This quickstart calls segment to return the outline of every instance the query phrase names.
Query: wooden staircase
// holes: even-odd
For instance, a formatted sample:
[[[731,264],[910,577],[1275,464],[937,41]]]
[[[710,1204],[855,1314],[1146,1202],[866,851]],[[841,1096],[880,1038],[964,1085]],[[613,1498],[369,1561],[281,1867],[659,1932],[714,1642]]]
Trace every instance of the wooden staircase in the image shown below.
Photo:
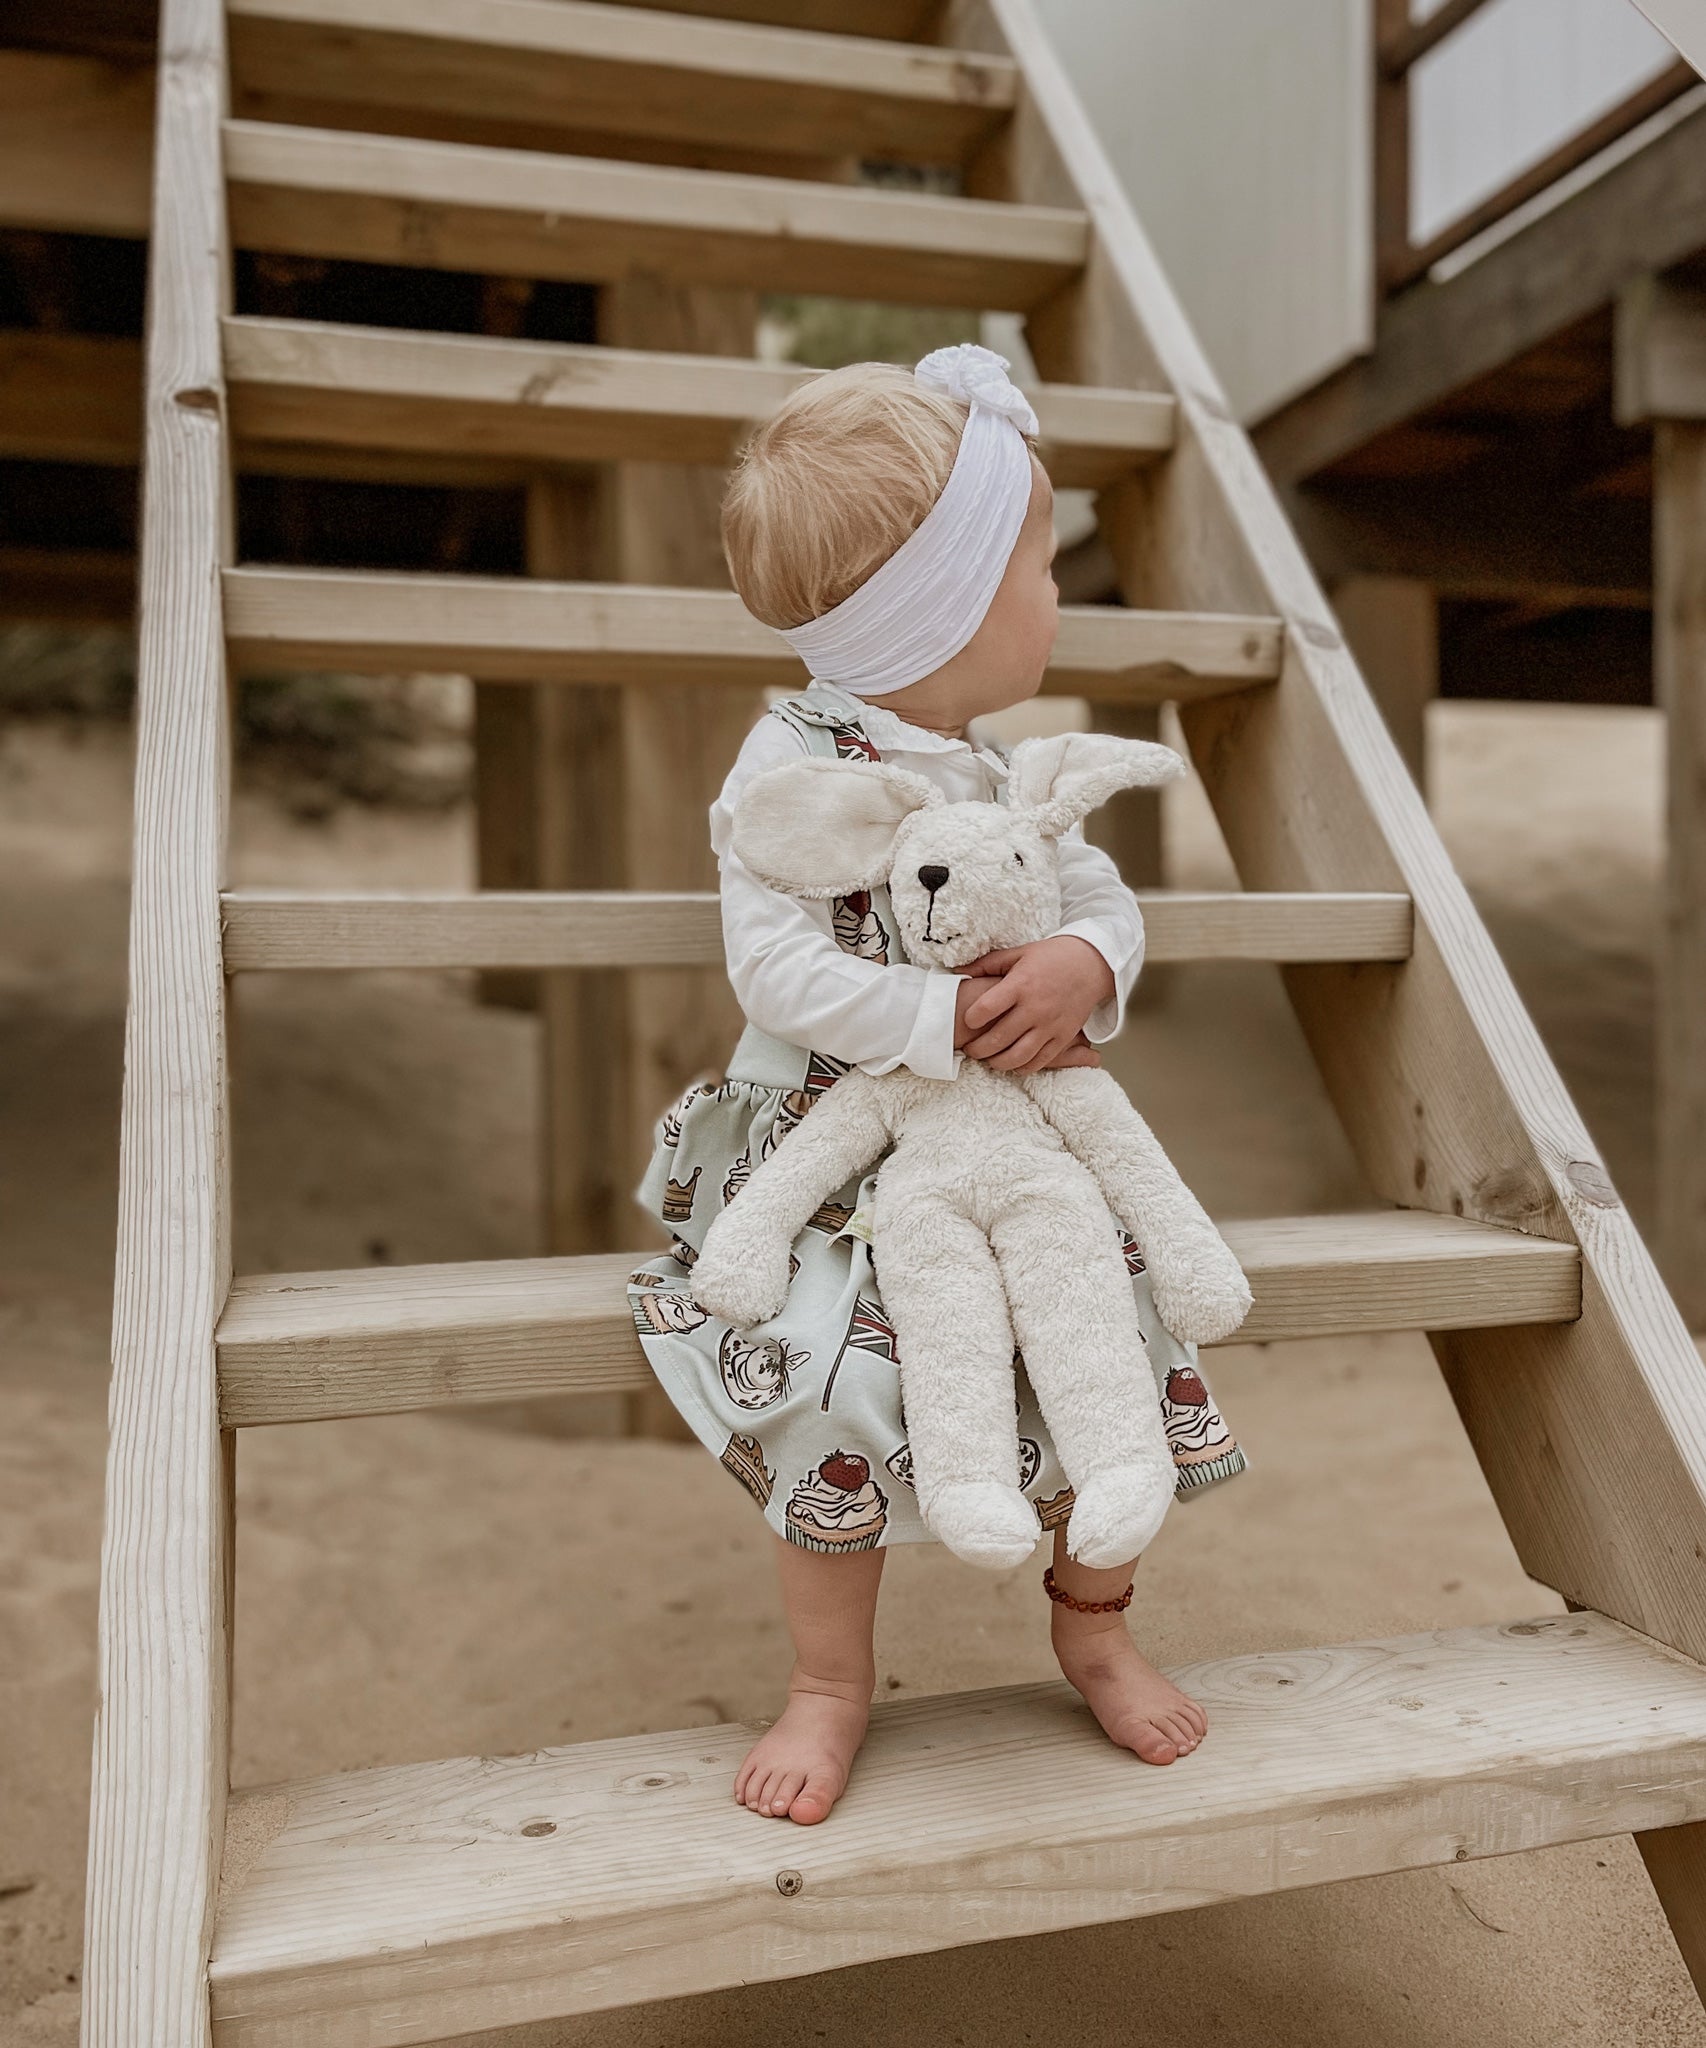
[[[1289,531],[1025,0],[752,0],[658,8],[535,0],[166,0],[162,30],[147,423],[135,898],[84,2024],[89,2045],[407,2043],[887,1956],[1633,1829],[1697,1985],[1706,1976],[1706,1375],[1446,856]],[[1111,722],[1174,701],[1246,893],[1146,898],[1154,959],[1277,962],[1380,1211],[1229,1226],[1256,1289],[1247,1338],[1426,1329],[1524,1566],[1577,1610],[1565,1617],[1224,1660],[1187,1675],[1215,1713],[1215,1739],[1183,1769],[1133,1773],[1058,1686],[974,1694],[885,1709],[845,1804],[822,1830],[781,1832],[727,1802],[741,1729],[700,1730],[227,1793],[234,1442],[242,1426],[644,1384],[617,1256],[232,1278],[224,992],[228,974],[260,968],[693,966],[718,959],[715,903],[695,894],[300,895],[223,887],[231,668],[445,669],[574,687],[642,680],[719,693],[799,676],[728,595],[698,589],[261,569],[231,560],[233,443],[394,453],[444,476],[586,459],[723,463],[739,430],[809,374],[767,364],[232,317],[230,246],[590,281],[629,275],[1018,311],[1044,378],[1037,405],[1060,480],[1092,485],[1129,607],[1067,610],[1049,688],[1089,698]],[[826,151],[957,167],[959,193],[825,182]]]

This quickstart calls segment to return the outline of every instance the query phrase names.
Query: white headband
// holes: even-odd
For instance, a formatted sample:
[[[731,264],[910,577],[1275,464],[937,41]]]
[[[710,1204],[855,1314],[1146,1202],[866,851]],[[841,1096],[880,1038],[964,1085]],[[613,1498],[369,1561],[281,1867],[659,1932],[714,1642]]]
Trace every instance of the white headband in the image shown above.
[[[1023,394],[1007,379],[1007,359],[969,342],[931,352],[915,366],[917,381],[969,403],[970,410],[951,472],[935,505],[908,539],[851,595],[820,617],[781,633],[814,676],[866,698],[892,693],[934,672],[968,644],[989,610],[1022,527],[1033,486],[1027,435],[1038,432],[1037,416]]]

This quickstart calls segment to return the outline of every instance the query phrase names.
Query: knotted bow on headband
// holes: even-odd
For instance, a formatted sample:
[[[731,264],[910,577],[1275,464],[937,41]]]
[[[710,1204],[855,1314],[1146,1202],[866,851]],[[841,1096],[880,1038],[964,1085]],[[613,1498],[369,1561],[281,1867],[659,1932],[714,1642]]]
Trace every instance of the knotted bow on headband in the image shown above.
[[[931,674],[966,646],[986,616],[1023,524],[1033,484],[1027,435],[1038,432],[1037,417],[1025,396],[1008,380],[1006,358],[968,342],[931,352],[915,366],[917,381],[968,403],[970,410],[951,472],[936,503],[916,530],[854,593],[820,617],[782,633],[813,675],[866,698],[889,694]]]

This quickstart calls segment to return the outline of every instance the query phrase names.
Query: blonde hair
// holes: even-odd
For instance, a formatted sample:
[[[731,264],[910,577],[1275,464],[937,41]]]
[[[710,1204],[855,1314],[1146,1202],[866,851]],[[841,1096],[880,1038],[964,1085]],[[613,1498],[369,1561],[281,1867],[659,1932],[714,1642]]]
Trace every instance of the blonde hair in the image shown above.
[[[909,369],[868,361],[832,371],[803,384],[747,441],[728,484],[722,507],[722,539],[733,582],[748,609],[766,625],[787,630],[819,617],[847,598],[908,539],[936,503],[952,469],[968,414],[967,403],[919,383]]]

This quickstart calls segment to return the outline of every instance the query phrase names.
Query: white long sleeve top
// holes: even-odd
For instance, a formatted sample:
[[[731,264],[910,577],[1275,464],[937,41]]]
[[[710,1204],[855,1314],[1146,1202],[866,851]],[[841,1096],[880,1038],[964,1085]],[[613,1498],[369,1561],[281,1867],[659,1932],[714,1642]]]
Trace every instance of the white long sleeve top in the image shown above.
[[[833,935],[830,903],[792,898],[765,886],[739,861],[730,844],[733,807],[745,785],[757,774],[803,755],[806,745],[797,729],[780,718],[764,716],[751,731],[710,813],[712,842],[719,861],[722,920],[729,979],[748,1021],[774,1037],[880,1074],[902,1066],[925,1078],[952,1079],[962,1056],[953,1047],[958,974],[902,961],[883,966],[842,952]],[[1059,843],[1063,917],[1059,932],[1083,938],[1100,952],[1115,976],[1115,995],[1092,1012],[1085,1035],[1099,1045],[1116,1035],[1143,959],[1144,931],[1140,909],[1110,858],[1075,829]],[[878,704],[849,699],[833,687],[815,683],[808,694],[855,716],[881,757],[929,779],[952,801],[992,800],[1007,767],[995,752],[913,726]]]

